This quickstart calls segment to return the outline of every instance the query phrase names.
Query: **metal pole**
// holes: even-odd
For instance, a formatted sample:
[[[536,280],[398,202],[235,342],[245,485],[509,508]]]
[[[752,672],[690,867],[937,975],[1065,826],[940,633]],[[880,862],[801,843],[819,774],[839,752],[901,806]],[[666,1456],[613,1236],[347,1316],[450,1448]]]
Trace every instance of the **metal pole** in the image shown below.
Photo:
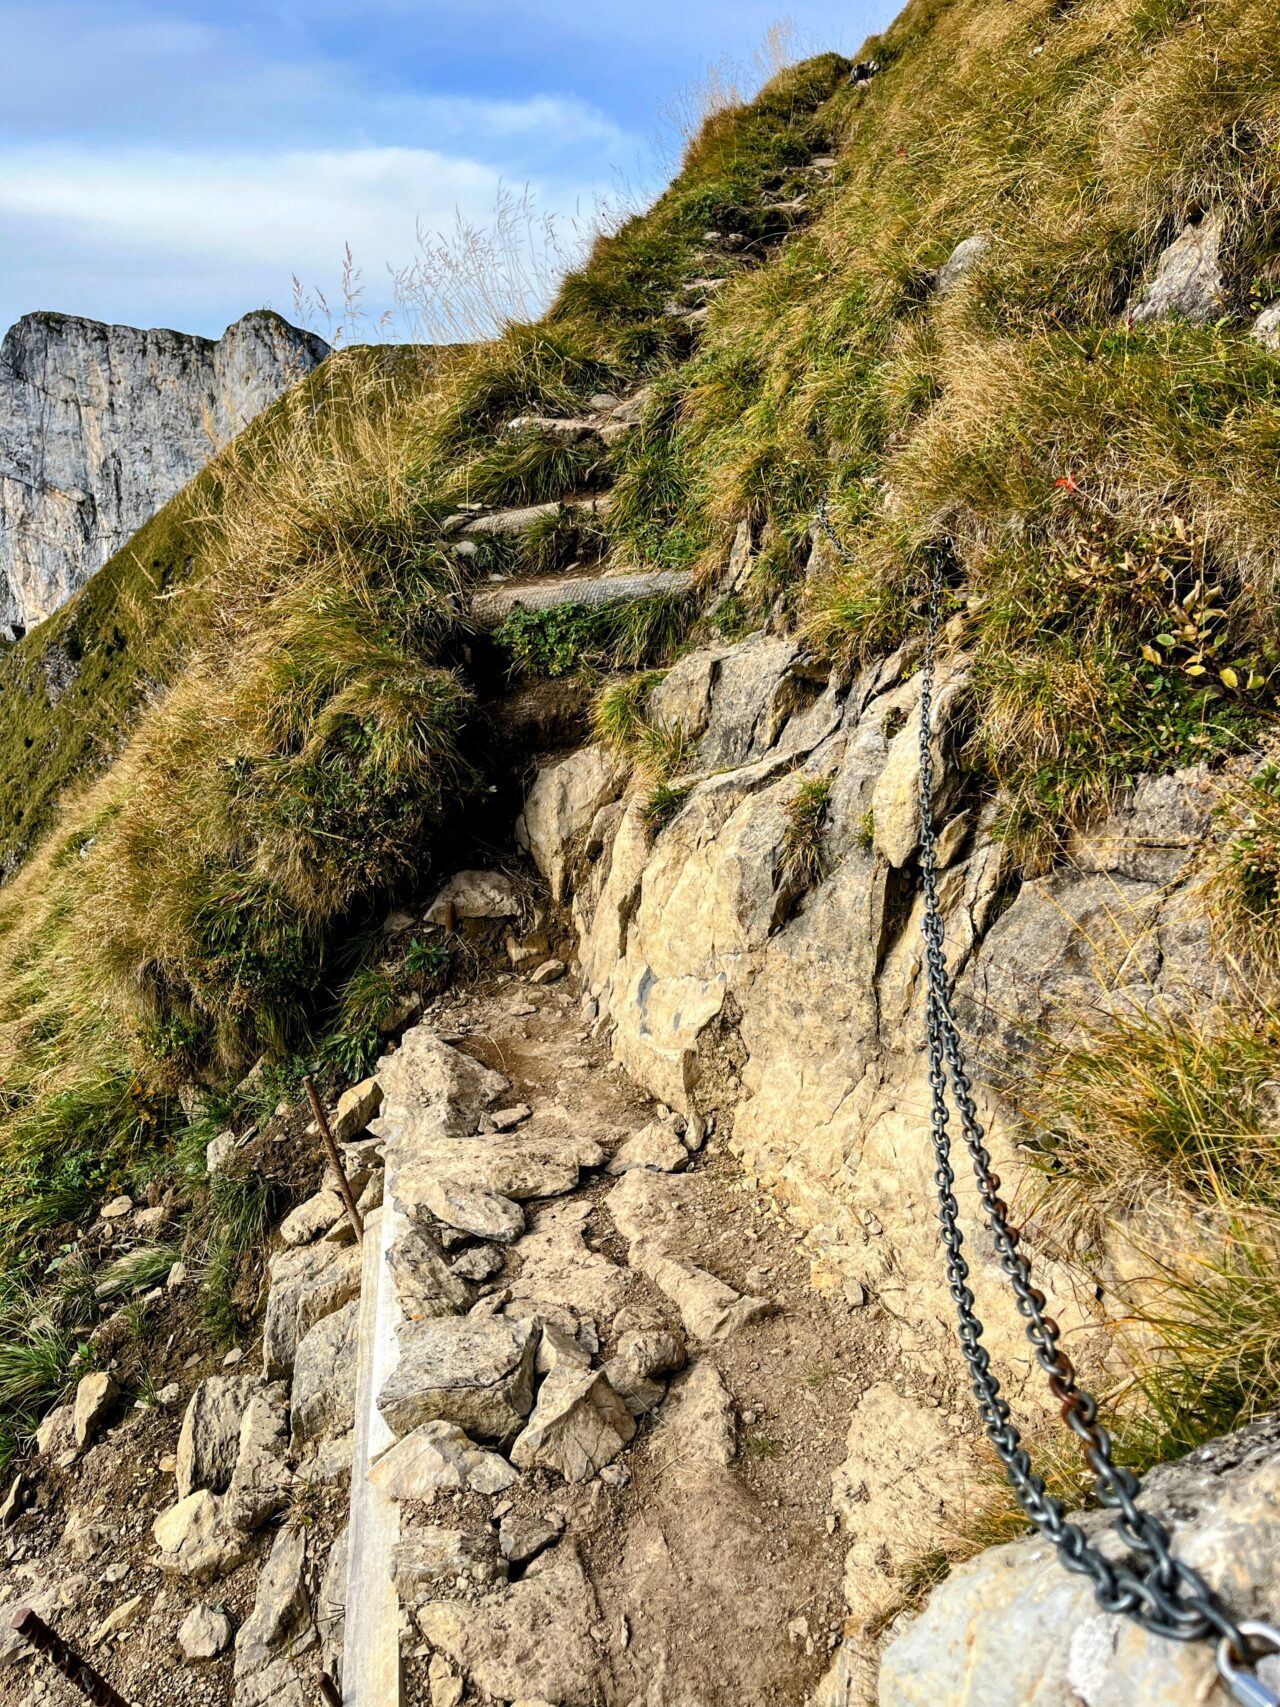
[[[337,1177],[340,1192],[344,1201],[348,1218],[355,1232],[358,1241],[362,1241],[364,1229],[362,1220],[348,1181],[325,1111],[312,1078],[308,1073],[302,1080],[322,1138],[329,1162]]]
[[[131,1707],[129,1703],[92,1667],[84,1660],[30,1608],[20,1608],[13,1618],[12,1627],[19,1636],[42,1655],[96,1707]]]

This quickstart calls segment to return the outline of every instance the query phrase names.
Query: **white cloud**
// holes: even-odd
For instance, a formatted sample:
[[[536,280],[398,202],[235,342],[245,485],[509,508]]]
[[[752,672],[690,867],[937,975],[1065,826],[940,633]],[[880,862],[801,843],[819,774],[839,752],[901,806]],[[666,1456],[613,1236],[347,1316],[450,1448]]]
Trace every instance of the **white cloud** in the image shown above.
[[[181,152],[40,145],[0,148],[0,227],[9,237],[4,295],[13,299],[13,314],[42,306],[129,320],[189,321],[192,330],[219,330],[207,320],[266,302],[289,312],[293,274],[337,302],[343,248],[348,243],[365,280],[368,309],[376,315],[391,302],[388,271],[412,261],[419,231],[449,232],[458,218],[484,224],[491,219],[504,179],[498,166],[435,149],[376,147]],[[544,137],[580,123],[581,113],[549,99],[523,105],[490,104],[472,114],[500,133],[538,125]],[[528,186],[541,212],[563,215],[591,202],[598,188],[586,171],[580,183],[552,173]],[[607,156],[600,156],[599,190],[609,188]],[[228,304],[228,280],[241,281]]]

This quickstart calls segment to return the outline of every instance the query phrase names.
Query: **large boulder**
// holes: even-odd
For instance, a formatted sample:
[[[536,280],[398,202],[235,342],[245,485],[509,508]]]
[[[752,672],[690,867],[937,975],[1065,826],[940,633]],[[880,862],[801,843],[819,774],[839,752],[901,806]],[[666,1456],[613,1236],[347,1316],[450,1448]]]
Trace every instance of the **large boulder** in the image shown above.
[[[1024,1707],[1183,1707],[1188,1702],[1218,1701],[1212,1642],[1171,1642],[1098,1608],[1089,1580],[1066,1571],[1049,1543],[1037,1537],[989,1550],[958,1569],[934,1592],[922,1614],[897,1628],[884,1654],[879,1681],[879,1706]],[[1280,1418],[1271,1417],[1147,1475],[1139,1504],[1170,1528],[1175,1556],[1204,1576],[1236,1619],[1273,1619],[1280,1597]],[[1076,1514],[1091,1542],[1114,1561],[1127,1552],[1107,1512]],[[1275,1660],[1267,1664],[1274,1688]]]
[[[239,1451],[241,1424],[255,1385],[251,1377],[211,1376],[200,1382],[190,1399],[180,1432],[176,1456],[177,1493],[180,1500],[202,1487],[216,1493],[224,1493],[230,1482]]]
[[[534,1561],[521,1581],[473,1603],[443,1599],[427,1601],[415,1613],[424,1638],[465,1672],[475,1687],[498,1700],[555,1702],[561,1707],[595,1707],[602,1694],[602,1666],[591,1632],[601,1617],[593,1589],[570,1542],[566,1542]]]
[[[378,1073],[384,1096],[383,1105],[371,1128],[375,1134],[392,1142],[398,1138],[462,1138],[475,1134],[482,1114],[496,1103],[508,1088],[507,1079],[445,1042],[425,1023],[406,1032],[396,1053],[383,1061]]]
[[[259,1580],[253,1610],[237,1634],[235,1655],[236,1707],[303,1707],[313,1699],[309,1666],[299,1667],[299,1660],[319,1645],[306,1585],[306,1530],[289,1524],[279,1531]]]
[[[421,1424],[437,1420],[451,1422],[475,1437],[502,1441],[517,1432],[532,1407],[532,1379],[537,1337],[528,1323],[487,1318],[442,1317],[401,1329],[399,1364],[378,1395],[377,1405],[391,1428],[401,1436]]]
[[[451,1270],[437,1241],[424,1228],[411,1226],[398,1233],[390,1248],[388,1260],[401,1313],[406,1320],[415,1321],[465,1312],[475,1300],[474,1288]]]
[[[380,1457],[369,1473],[369,1479],[394,1500],[425,1500],[441,1489],[465,1489],[487,1494],[497,1494],[518,1480],[516,1471],[498,1454],[478,1447],[460,1427],[444,1421],[432,1421],[412,1430]]]

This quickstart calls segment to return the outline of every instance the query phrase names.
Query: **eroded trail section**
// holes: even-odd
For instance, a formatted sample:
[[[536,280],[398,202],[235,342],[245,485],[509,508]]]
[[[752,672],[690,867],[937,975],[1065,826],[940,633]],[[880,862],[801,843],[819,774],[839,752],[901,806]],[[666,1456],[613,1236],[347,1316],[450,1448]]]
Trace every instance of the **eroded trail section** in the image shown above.
[[[840,1638],[842,1549],[831,1529],[829,1479],[842,1459],[851,1397],[876,1361],[873,1322],[813,1293],[793,1238],[741,1178],[717,1137],[638,1094],[592,1035],[568,979],[539,984],[531,978],[499,978],[428,1013],[378,1070],[385,1101],[371,1129],[383,1147],[400,1230],[388,1250],[400,1311],[398,1365],[377,1399],[398,1440],[371,1472],[398,1507],[400,1538],[393,1569],[402,1610],[404,1690],[409,1703],[550,1703],[557,1707],[644,1703],[705,1707],[806,1701]]]

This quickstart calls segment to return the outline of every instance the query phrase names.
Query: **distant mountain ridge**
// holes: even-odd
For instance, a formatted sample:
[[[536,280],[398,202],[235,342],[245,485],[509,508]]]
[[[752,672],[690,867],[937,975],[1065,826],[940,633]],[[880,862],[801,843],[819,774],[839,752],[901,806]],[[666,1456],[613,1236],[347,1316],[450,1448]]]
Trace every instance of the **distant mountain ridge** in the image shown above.
[[[0,626],[14,638],[58,608],[258,413],[330,354],[327,343],[267,310],[255,310],[231,325],[218,340],[161,329],[144,330],[55,313],[33,313],[18,320],[0,343]]]

